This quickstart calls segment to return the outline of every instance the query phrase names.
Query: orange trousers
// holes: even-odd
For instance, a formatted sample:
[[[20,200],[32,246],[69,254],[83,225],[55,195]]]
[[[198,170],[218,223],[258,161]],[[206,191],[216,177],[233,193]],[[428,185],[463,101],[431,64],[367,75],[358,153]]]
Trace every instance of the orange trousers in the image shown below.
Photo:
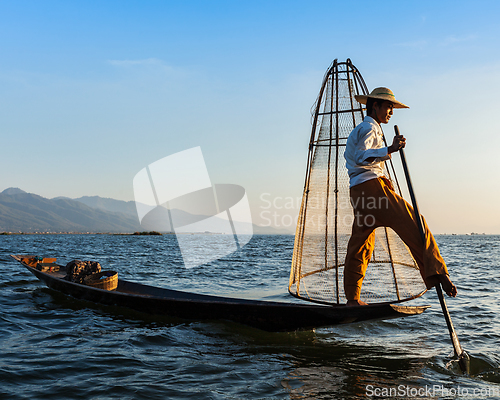
[[[438,274],[449,274],[446,265],[440,254],[437,244],[424,219],[422,218],[425,234],[425,243],[423,243],[419,232],[413,207],[394,191],[392,184],[386,177],[372,179],[350,188],[350,194],[355,216],[346,256],[344,272],[344,289],[347,300],[359,300],[363,280],[374,248],[375,234],[375,228],[383,226],[392,228],[409,248],[419,268],[423,279],[429,290],[431,286],[426,282],[428,277]]]

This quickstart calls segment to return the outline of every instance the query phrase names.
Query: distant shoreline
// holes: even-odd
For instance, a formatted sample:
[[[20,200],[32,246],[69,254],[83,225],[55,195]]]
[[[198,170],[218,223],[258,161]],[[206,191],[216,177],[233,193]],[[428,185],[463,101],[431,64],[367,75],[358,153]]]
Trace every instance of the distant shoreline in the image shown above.
[[[196,232],[192,233],[186,232],[181,233],[165,232],[88,232],[7,232],[0,232],[0,236],[5,235],[111,235],[134,236],[148,236],[179,235],[223,235],[223,233],[212,233],[208,232],[202,233]],[[477,233],[474,232],[470,233],[436,233],[435,236],[499,236],[500,233]],[[254,233],[253,236],[295,236],[291,233]]]
[[[167,232],[162,233],[140,232],[141,233],[133,232],[75,232],[0,232],[0,235],[120,235],[135,236],[158,235],[170,235],[175,233]]]
[[[132,232],[133,233],[127,232],[0,232],[0,236],[5,235],[111,235],[134,236],[151,236],[174,235],[231,235],[233,234],[228,234],[213,232],[160,232],[154,233],[146,232],[142,233]],[[255,233],[251,236],[293,236],[293,233]]]

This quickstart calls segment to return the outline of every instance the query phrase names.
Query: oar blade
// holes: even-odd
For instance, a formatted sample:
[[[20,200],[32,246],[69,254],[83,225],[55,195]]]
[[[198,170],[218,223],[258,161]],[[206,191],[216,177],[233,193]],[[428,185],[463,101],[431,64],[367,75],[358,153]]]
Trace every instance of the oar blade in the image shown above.
[[[470,357],[467,352],[463,351],[458,361],[460,368],[463,373],[470,374]]]

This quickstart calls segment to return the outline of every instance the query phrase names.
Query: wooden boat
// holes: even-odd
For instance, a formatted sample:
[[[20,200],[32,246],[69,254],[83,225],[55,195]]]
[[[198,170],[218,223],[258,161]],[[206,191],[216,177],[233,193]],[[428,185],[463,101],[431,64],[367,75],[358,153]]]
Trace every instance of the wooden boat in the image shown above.
[[[30,265],[24,260],[34,256],[18,255],[10,255],[50,288],[76,298],[102,304],[123,307],[154,315],[164,315],[193,320],[229,320],[268,331],[289,331],[378,319],[388,319],[420,314],[430,306],[404,306],[387,303],[381,303],[365,306],[349,307],[342,305],[303,304],[241,299],[191,293],[150,286],[119,279],[116,290],[105,290],[65,280],[66,271],[64,266],[59,265],[55,268],[46,267],[37,269],[36,265]]]

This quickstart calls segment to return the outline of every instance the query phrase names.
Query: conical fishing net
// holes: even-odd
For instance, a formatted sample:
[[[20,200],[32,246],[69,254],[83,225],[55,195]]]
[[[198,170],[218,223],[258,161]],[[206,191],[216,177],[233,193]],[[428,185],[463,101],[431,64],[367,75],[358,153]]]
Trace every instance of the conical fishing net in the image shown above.
[[[302,299],[329,304],[342,304],[346,302],[343,286],[343,268],[354,217],[349,195],[349,176],[345,165],[344,152],[348,136],[355,126],[363,121],[365,110],[353,97],[358,94],[368,94],[367,88],[360,74],[349,59],[340,63],[335,60],[325,75],[315,107],[304,190],[296,232],[289,288],[291,294]],[[418,268],[407,247],[391,228],[380,227],[375,230],[375,247],[361,290],[361,300],[370,303],[405,301],[422,295],[426,290]],[[385,166],[385,176],[392,180],[395,188],[401,194],[392,163],[390,159]]]

